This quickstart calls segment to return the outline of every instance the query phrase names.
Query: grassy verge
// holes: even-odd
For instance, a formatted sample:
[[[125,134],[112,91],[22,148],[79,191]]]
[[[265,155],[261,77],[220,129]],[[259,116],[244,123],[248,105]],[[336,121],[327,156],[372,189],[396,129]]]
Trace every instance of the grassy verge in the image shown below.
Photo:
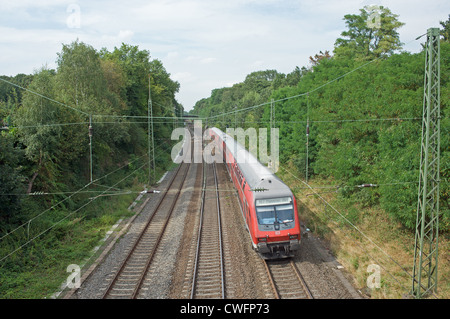
[[[301,219],[314,234],[324,239],[330,249],[338,260],[355,279],[354,285],[366,295],[376,299],[406,298],[411,289],[414,254],[414,233],[406,229],[378,207],[368,208],[362,208],[359,204],[339,196],[335,189],[327,188],[334,181],[317,178],[309,181],[314,191],[309,188],[295,176],[303,176],[291,167],[280,170],[278,175],[288,184],[295,193],[300,211]],[[446,299],[450,298],[450,243],[449,234],[439,234],[438,298]],[[367,281],[374,271],[371,265],[379,266],[381,282],[380,288],[368,288]]]

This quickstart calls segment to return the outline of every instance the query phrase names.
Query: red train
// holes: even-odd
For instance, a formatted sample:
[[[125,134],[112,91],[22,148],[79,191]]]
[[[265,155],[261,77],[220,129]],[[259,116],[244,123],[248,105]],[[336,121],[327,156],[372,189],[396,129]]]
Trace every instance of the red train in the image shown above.
[[[216,128],[210,128],[208,134],[216,142],[228,171],[238,192],[242,214],[252,241],[253,248],[265,259],[270,259],[292,257],[295,251],[299,249],[301,237],[296,200],[290,189],[275,175],[269,169],[263,165],[240,144],[227,134]],[[241,160],[237,161],[238,156],[244,156],[247,160]]]

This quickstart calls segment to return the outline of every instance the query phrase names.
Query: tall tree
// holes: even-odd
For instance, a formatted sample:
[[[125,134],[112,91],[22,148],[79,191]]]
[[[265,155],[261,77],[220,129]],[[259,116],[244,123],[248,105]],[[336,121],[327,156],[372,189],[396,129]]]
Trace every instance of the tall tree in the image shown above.
[[[60,121],[60,110],[58,105],[48,99],[41,97],[43,96],[54,99],[55,95],[54,84],[54,71],[44,68],[34,75],[34,79],[28,88],[42,96],[31,93],[28,91],[24,93],[22,105],[18,111],[14,122],[19,126],[18,136],[21,142],[26,146],[25,151],[26,158],[35,164],[28,182],[27,193],[31,193],[35,181],[38,176],[42,174],[48,177],[55,174],[56,169],[55,162],[58,157],[59,149],[58,145],[62,127],[52,126],[52,123],[56,123]]]
[[[68,45],[63,45],[62,51],[58,55],[57,63],[58,65],[57,84],[65,89],[61,93],[61,97],[64,102],[88,113],[101,113],[105,110],[101,100],[104,96],[107,88],[106,82],[104,78],[99,56],[96,50],[91,46],[77,40]]]
[[[4,195],[0,197],[0,224],[2,224],[3,218],[7,223],[14,214],[19,215],[20,207],[20,196],[12,195],[23,192],[21,185],[21,178],[18,166],[21,151],[14,147],[14,142],[13,135],[5,132],[0,132],[0,194]]]
[[[100,54],[91,46],[77,40],[68,45],[63,45],[62,51],[58,54],[56,84],[59,100],[83,112],[93,115],[93,146],[94,166],[110,158],[117,150],[114,145],[129,141],[130,137],[128,130],[124,125],[117,124],[111,125],[102,123],[107,121],[105,116],[121,115],[126,104],[122,99],[122,95],[119,87],[124,80],[121,67],[109,62],[102,62]],[[64,140],[62,144],[64,160],[69,166],[76,165],[87,167],[89,152],[88,125],[83,126],[71,126],[65,127],[63,132]],[[65,122],[86,122],[90,119],[86,114],[65,108]],[[81,171],[86,172],[86,168]]]
[[[450,14],[448,18],[446,21],[440,21],[440,25],[442,26],[442,31],[441,29],[440,33],[443,37],[443,40],[447,42],[449,42],[450,40]]]
[[[394,14],[386,7],[381,6],[369,7],[367,6],[360,10],[360,14],[348,14],[343,17],[348,29],[340,34],[344,38],[338,38],[335,43],[335,47],[334,51],[337,56],[343,56],[356,57],[363,60],[375,58],[382,56],[390,55],[395,51],[401,49],[402,43],[400,42],[399,35],[397,31],[405,23],[398,21],[398,15]]]
[[[147,115],[148,87],[148,78],[150,71],[150,52],[147,50],[139,50],[139,47],[122,43],[120,48],[115,47],[111,53],[104,48],[99,52],[103,60],[108,60],[113,61],[120,66],[124,73],[126,98],[128,105],[128,111],[126,115],[138,116]]]

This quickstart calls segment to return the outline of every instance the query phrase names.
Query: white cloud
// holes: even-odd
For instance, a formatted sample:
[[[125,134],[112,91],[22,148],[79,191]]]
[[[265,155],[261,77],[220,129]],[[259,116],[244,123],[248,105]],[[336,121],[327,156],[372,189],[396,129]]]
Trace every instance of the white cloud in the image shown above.
[[[168,52],[167,54],[167,58],[170,59],[174,58],[178,58],[179,54],[179,52]]]
[[[131,41],[134,34],[134,32],[129,30],[120,30],[117,34],[113,35],[104,35],[101,37],[102,41],[101,42],[107,46],[112,46],[115,44],[123,42],[129,42]]]
[[[188,72],[179,72],[174,74],[171,77],[173,80],[183,82],[191,82],[195,80],[197,78],[190,73]]]
[[[200,60],[200,63],[205,64],[209,64],[214,62],[218,60],[217,59],[212,57],[208,57],[210,58],[204,58]]]

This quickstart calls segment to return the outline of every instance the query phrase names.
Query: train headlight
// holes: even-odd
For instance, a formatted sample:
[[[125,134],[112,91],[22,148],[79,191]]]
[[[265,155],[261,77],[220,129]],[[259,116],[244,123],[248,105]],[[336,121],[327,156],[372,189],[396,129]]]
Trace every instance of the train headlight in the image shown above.
[[[297,234],[295,235],[289,235],[289,239],[298,239],[298,235]]]
[[[258,242],[267,242],[267,237],[260,237],[262,238],[258,238]]]

